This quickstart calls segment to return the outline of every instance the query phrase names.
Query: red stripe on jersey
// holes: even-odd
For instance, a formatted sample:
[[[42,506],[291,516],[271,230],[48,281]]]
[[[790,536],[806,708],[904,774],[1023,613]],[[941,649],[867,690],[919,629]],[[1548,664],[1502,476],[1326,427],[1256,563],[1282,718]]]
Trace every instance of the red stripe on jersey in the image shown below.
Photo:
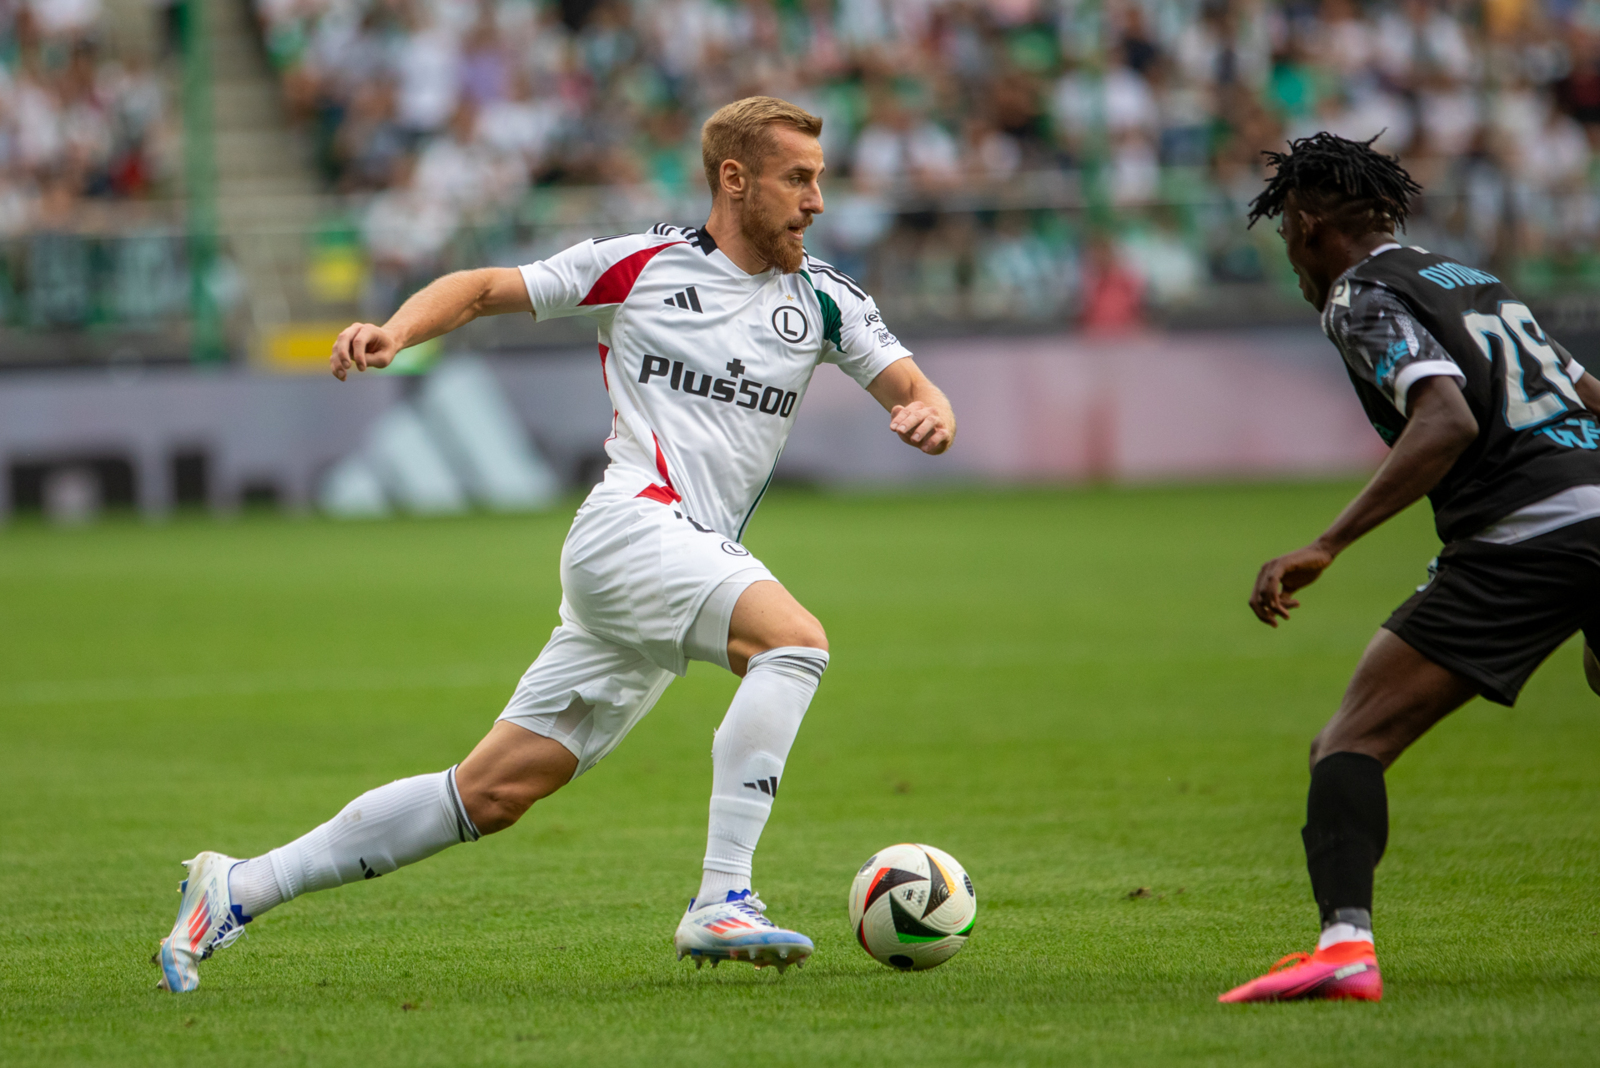
[[[607,346],[599,343],[598,348],[602,370],[603,382],[605,387],[609,392],[609,383],[606,363],[609,350]]]
[[[655,444],[656,462],[657,468],[668,488],[673,489],[672,483],[665,458],[660,446],[658,437],[652,433],[653,440]]]
[[[649,485],[636,496],[654,500],[665,505],[681,501],[681,496],[673,487],[665,458],[656,436],[652,434],[655,445],[657,467],[665,486]]]
[[[579,304],[586,305],[620,304],[627,298],[646,264],[658,253],[676,244],[687,244],[679,241],[640,250],[623,258],[606,270]]]
[[[679,496],[669,488],[651,484],[635,496],[652,500],[659,503],[669,505],[680,500]]]

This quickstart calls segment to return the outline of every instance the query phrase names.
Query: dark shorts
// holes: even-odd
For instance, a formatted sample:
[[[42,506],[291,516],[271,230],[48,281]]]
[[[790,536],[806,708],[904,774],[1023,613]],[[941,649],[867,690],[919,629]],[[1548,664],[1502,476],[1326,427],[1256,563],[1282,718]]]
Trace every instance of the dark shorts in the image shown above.
[[[1433,661],[1473,681],[1484,698],[1510,706],[1531,674],[1553,651],[1581,628],[1592,647],[1600,647],[1600,519],[1592,518],[1511,546],[1466,540],[1451,543],[1439,554],[1437,575],[1395,611],[1383,626]]]

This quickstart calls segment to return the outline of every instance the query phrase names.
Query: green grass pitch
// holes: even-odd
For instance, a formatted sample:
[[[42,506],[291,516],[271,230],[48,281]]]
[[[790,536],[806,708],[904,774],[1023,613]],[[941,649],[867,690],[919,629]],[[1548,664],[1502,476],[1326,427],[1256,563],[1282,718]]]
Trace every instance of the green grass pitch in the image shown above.
[[[363,788],[456,762],[486,729],[555,621],[558,551],[569,515],[358,524],[256,518],[54,531],[21,523],[0,536],[0,1064],[156,1065],[891,1064],[1116,1065],[1593,1064],[1600,1059],[1600,701],[1585,688],[1575,643],[1553,656],[1512,711],[1476,701],[1423,740],[1391,773],[1392,845],[1378,876],[1377,928],[1388,993],[1383,1004],[1216,1005],[1215,995],[1313,940],[1315,923],[1299,845],[1309,739],[1334,706],[1363,645],[1437,550],[1425,508],[1414,509],[1347,553],[1279,632],[1257,624],[1244,605],[1258,563],[1318,532],[1355,487],[1350,484],[844,496],[782,492],[763,507],[749,544],[827,625],[835,657],[799,739],[757,861],[756,883],[778,920],[812,934],[818,951],[804,971],[696,970],[671,956],[672,926],[699,879],[711,736],[735,681],[697,664],[612,757],[508,831],[381,879],[288,903],[204,967],[198,993],[161,994],[148,958],[173,918],[181,859],[204,847],[254,856],[327,818]],[[907,839],[939,844],[968,866],[980,896],[975,937],[950,964],[904,975],[875,964],[851,941],[845,899],[854,870],[878,847]]]

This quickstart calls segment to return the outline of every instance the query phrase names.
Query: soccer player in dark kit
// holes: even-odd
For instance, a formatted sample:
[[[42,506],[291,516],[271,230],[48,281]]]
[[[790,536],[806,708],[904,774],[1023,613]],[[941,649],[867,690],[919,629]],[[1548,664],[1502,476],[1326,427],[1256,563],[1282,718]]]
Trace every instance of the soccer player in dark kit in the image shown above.
[[[1287,153],[1265,153],[1276,172],[1253,204],[1249,221],[1281,217],[1280,233],[1305,298],[1318,309],[1372,424],[1392,450],[1371,480],[1315,542],[1263,565],[1248,603],[1259,619],[1273,627],[1299,605],[1293,594],[1316,580],[1345,547],[1427,494],[1443,547],[1428,582],[1390,616],[1365,650],[1338,710],[1313,741],[1304,846],[1323,932],[1315,953],[1286,956],[1272,971],[1219,997],[1225,1002],[1326,998],[1378,1000],[1382,993],[1371,916],[1374,872],[1389,835],[1384,771],[1421,735],[1476,694],[1509,707],[1534,669],[1576,631],[1585,631],[1585,669],[1590,685],[1600,693],[1600,669],[1591,650],[1600,636],[1600,384],[1544,333],[1525,304],[1495,276],[1394,240],[1419,187],[1396,161],[1364,144],[1323,133],[1291,142]]]

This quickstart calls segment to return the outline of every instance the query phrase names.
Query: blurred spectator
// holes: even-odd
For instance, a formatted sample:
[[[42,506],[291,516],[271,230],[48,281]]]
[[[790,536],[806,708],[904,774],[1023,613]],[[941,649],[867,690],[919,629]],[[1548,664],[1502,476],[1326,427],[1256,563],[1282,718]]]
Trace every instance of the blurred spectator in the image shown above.
[[[173,124],[162,80],[142,57],[106,57],[99,42],[100,5],[94,0],[30,0],[24,4],[0,0],[0,235],[61,228],[81,223],[74,206],[86,197],[96,201],[145,196],[164,190],[171,178],[167,164]]]
[[[1124,256],[1107,234],[1097,234],[1090,239],[1087,248],[1087,261],[1084,268],[1081,325],[1088,332],[1100,334],[1124,333],[1137,329],[1141,321],[1141,309],[1144,293],[1144,281],[1125,260]]]
[[[1577,0],[649,0],[251,0],[290,112],[314,145],[330,191],[354,196],[379,272],[422,271],[449,258],[453,227],[471,227],[506,254],[594,224],[633,228],[646,210],[693,223],[707,200],[698,160],[699,124],[724,101],[758,91],[787,96],[824,115],[829,210],[812,235],[818,249],[878,285],[905,285],[910,307],[1060,315],[1075,299],[1087,322],[1103,322],[1117,308],[1182,306],[1206,285],[1275,280],[1270,231],[1243,232],[1240,212],[1261,183],[1261,151],[1326,128],[1397,153],[1429,189],[1414,215],[1414,239],[1508,270],[1537,258],[1588,258],[1600,223],[1600,15]],[[100,0],[0,0],[0,234],[40,227],[44,206],[173,193],[171,72],[107,51]],[[407,215],[426,220],[415,240],[392,232]],[[1073,244],[1090,223],[1101,236],[1080,253]]]

